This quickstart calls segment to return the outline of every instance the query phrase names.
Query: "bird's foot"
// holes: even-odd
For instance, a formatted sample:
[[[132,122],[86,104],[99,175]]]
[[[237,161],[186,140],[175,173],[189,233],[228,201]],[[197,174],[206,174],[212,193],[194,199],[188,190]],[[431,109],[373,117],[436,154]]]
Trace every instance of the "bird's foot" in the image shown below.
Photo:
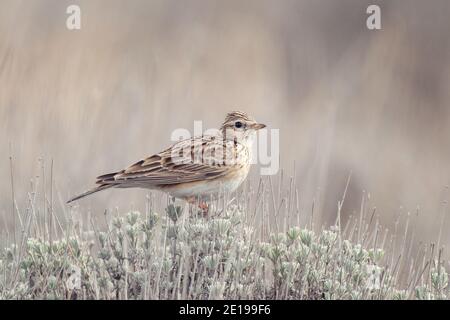
[[[207,217],[209,213],[209,205],[205,202],[200,202],[198,206],[201,211],[201,214],[204,216],[202,217]]]

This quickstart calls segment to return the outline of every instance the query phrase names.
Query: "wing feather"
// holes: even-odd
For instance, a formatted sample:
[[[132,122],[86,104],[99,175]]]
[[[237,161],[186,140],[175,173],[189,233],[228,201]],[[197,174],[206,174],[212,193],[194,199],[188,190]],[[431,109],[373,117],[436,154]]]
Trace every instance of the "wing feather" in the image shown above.
[[[246,149],[232,141],[227,141],[219,139],[213,136],[203,136],[205,137],[194,138],[181,141],[160,153],[139,161],[125,169],[114,174],[105,175],[98,178],[97,183],[106,184],[125,184],[137,182],[151,186],[167,185],[171,185],[210,179],[215,179],[226,175],[235,169],[239,169],[242,165],[237,156],[247,156]],[[234,159],[235,161],[226,165],[224,163],[224,159]]]

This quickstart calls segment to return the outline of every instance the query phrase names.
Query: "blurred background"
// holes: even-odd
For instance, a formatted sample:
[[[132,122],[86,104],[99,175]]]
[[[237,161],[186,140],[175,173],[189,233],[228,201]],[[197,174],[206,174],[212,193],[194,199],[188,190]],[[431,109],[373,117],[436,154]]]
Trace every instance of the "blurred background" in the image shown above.
[[[218,127],[227,111],[238,109],[248,112],[258,120],[280,131],[280,164],[287,176],[295,175],[303,210],[308,211],[314,201],[317,223],[332,224],[336,216],[337,202],[341,198],[350,172],[352,176],[342,214],[344,220],[359,211],[363,194],[376,209],[383,225],[393,230],[396,220],[410,212],[420,241],[436,240],[439,228],[443,228],[443,241],[450,242],[450,217],[446,202],[449,198],[450,168],[450,21],[450,2],[446,0],[421,1],[305,0],[248,0],[244,1],[106,0],[73,1],[57,0],[0,0],[0,212],[5,228],[11,216],[11,177],[10,154],[12,158],[15,196],[20,210],[25,210],[29,193],[35,188],[34,179],[52,174],[59,205],[70,197],[91,187],[97,175],[120,169],[169,145],[171,132],[177,128],[193,129],[193,120],[204,120],[205,127]],[[82,200],[77,205],[95,214],[101,214],[105,208],[144,207],[146,190],[110,190]],[[81,6],[81,30],[71,31],[66,28],[66,7],[72,4]],[[370,31],[366,26],[368,4],[378,4],[381,8],[382,30]],[[250,183],[257,183],[258,170],[253,170]]]

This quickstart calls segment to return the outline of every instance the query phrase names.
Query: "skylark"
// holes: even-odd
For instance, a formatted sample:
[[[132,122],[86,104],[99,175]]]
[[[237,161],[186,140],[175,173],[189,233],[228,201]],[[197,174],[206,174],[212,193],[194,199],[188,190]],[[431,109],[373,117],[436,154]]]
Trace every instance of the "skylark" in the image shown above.
[[[256,131],[265,127],[265,125],[258,123],[244,112],[235,111],[227,114],[225,120],[216,135],[205,135],[177,142],[167,149],[159,153],[139,161],[123,170],[97,177],[96,187],[69,200],[69,203],[99,191],[111,188],[132,188],[136,187],[163,191],[176,198],[183,199],[191,203],[198,201],[204,201],[222,192],[231,192],[237,189],[246,178],[250,169],[251,153],[251,145]]]

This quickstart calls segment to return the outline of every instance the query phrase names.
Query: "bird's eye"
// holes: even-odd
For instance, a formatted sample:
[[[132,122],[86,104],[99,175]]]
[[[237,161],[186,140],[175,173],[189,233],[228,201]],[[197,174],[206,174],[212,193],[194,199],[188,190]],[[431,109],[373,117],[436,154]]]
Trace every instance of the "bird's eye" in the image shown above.
[[[242,128],[243,127],[243,123],[239,121],[235,122],[235,127],[238,128]]]

